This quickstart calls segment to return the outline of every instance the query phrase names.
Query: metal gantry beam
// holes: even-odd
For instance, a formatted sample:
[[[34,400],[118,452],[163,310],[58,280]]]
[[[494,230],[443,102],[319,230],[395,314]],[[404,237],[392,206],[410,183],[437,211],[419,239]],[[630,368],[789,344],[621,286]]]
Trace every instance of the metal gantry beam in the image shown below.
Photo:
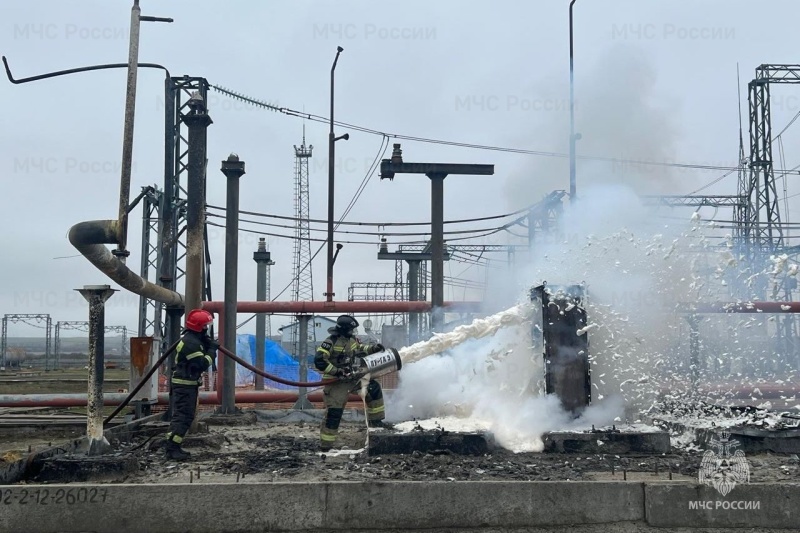
[[[152,281],[160,271],[161,251],[162,243],[160,227],[159,210],[163,201],[163,192],[154,186],[142,187],[142,230],[140,264],[140,277]],[[142,295],[139,299],[138,335],[142,337],[161,335],[162,306]]]
[[[747,204],[737,218],[741,224],[740,237],[748,258],[753,265],[759,265],[769,253],[773,253],[785,246],[773,166],[770,94],[770,85],[774,83],[784,83],[793,84],[800,83],[800,65],[792,64],[763,64],[755,69],[755,77],[748,85],[749,121],[749,138],[750,154],[747,163],[749,170],[749,178],[739,180],[738,195],[746,198]]]
[[[651,206],[682,207],[727,207],[740,208],[746,205],[746,197],[737,195],[644,195],[640,197],[644,205]]]
[[[61,342],[61,330],[75,330],[89,333],[89,321],[58,321],[55,323],[54,348],[54,352],[55,368],[60,368]],[[128,343],[127,326],[104,326],[104,333],[115,332],[121,333],[121,346],[120,353],[123,358],[128,354]]]
[[[0,335],[0,360],[2,360],[2,366],[7,366],[7,356],[6,358],[8,333],[7,326],[8,322],[16,323],[21,322],[44,329],[46,341],[45,348],[45,370],[50,370],[51,343],[52,325],[51,314],[5,314],[2,319],[2,332]],[[45,326],[36,326],[27,321],[34,320],[37,322],[43,321]]]
[[[348,301],[402,301],[402,298],[398,300],[395,293],[397,286],[397,282],[352,282],[348,288]],[[401,290],[405,289],[405,284],[401,284]]]
[[[395,260],[394,299],[396,301],[401,301],[405,299],[403,272],[403,262],[400,260]],[[404,325],[406,322],[406,317],[404,313],[393,313],[391,325]]]
[[[141,276],[177,293],[183,291],[178,282],[185,276],[186,240],[185,236],[187,181],[189,161],[188,130],[186,119],[192,112],[189,103],[192,97],[199,98],[207,104],[209,83],[203,77],[169,77],[165,81],[164,106],[165,110],[164,149],[164,173],[163,190],[159,191],[156,187],[144,188],[143,207]],[[181,330],[181,309],[165,309],[162,304],[140,298],[138,332],[139,336],[154,336],[161,345],[161,350],[176,340]],[[204,278],[205,285],[209,285],[207,274]],[[205,287],[202,294],[207,294],[209,287]],[[206,259],[206,273],[210,270]]]
[[[494,165],[474,164],[426,163],[414,163],[404,162],[402,158],[402,152],[400,144],[394,144],[391,158],[382,160],[380,166],[380,180],[387,179],[393,180],[396,174],[424,174],[429,178],[431,185],[431,273],[432,280],[431,299],[433,307],[431,324],[434,330],[440,330],[444,325],[444,285],[443,281],[444,275],[444,180],[449,175],[494,175]]]

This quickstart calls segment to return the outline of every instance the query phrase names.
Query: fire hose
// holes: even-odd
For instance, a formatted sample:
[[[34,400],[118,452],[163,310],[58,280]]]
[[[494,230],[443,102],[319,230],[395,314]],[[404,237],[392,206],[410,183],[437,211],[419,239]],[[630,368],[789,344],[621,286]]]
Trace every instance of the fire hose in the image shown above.
[[[354,375],[348,375],[348,379],[361,378],[368,373],[376,377],[386,372],[400,370],[402,363],[398,351],[389,347],[386,351],[363,357],[361,369]],[[300,387],[313,387],[322,386],[338,382],[341,378],[335,378],[312,382],[304,382],[289,380],[269,373],[259,369],[222,346],[215,346],[215,349],[247,369],[272,381],[286,385]],[[131,400],[153,374],[163,363],[166,359],[177,347],[180,340],[169,347],[130,393],[104,421],[104,425],[109,423]]]
[[[144,385],[155,372],[163,363],[167,358],[177,347],[180,341],[174,342],[155,363],[149,371],[130,393],[104,421],[103,424],[107,424],[125,407]]]

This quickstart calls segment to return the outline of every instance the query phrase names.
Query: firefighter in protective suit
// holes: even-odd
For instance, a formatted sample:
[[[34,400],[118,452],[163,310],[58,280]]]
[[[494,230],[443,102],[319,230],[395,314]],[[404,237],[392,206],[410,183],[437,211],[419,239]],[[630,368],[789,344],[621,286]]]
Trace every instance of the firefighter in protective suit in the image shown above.
[[[213,316],[207,310],[195,309],[187,314],[185,329],[177,346],[174,370],[171,379],[171,390],[173,410],[170,428],[165,444],[165,454],[168,459],[181,461],[190,458],[190,453],[182,449],[181,444],[195,417],[199,392],[199,387],[202,383],[202,374],[210,367],[215,368],[216,351],[220,346],[208,333],[208,327],[213,321]]]
[[[320,429],[320,449],[325,452],[331,449],[336,440],[340,423],[349,394],[359,390],[361,375],[355,373],[360,366],[360,361],[356,358],[384,351],[382,344],[362,344],[354,337],[354,331],[360,324],[350,315],[342,315],[337,320],[336,326],[328,330],[331,334],[316,351],[314,363],[316,368],[323,373],[323,379],[339,378],[339,381],[325,386],[323,392],[326,414]],[[385,412],[382,391],[379,383],[371,379],[366,390],[367,418],[370,427],[390,427],[383,422]]]

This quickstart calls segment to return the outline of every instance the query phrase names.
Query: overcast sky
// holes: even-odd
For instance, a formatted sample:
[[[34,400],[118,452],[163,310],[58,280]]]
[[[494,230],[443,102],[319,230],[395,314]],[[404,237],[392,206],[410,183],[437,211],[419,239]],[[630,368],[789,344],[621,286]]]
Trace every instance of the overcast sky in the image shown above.
[[[477,144],[565,153],[568,149],[568,1],[340,1],[140,1],[143,15],[175,18],[174,24],[142,23],[140,61],[164,64],[173,76],[192,75],[276,105],[328,116],[330,68],[338,45],[344,48],[336,70],[336,119],[386,132]],[[576,130],[583,135],[577,146],[580,154],[628,159],[734,166],[738,156],[739,126],[736,69],[740,67],[747,144],[746,84],[760,63],[798,63],[797,2],[728,0],[577,0],[574,11]],[[126,76],[121,69],[61,77],[22,85],[0,81],[0,165],[4,182],[0,213],[4,230],[0,292],[0,313],[50,313],[54,320],[87,320],[87,305],[72,289],[111,281],[77,254],[65,235],[79,221],[114,218],[117,213]],[[0,48],[17,78],[93,64],[127,61],[131,0],[0,2]],[[225,205],[225,180],[219,163],[234,151],[247,163],[241,183],[241,209],[293,216],[294,146],[302,141],[303,120],[247,106],[211,91],[208,111],[215,123],[208,130],[208,204]],[[568,165],[564,159],[402,141],[405,161],[495,164],[495,176],[450,176],[445,183],[445,219],[499,215],[535,202],[554,189],[568,189]],[[141,69],[137,93],[132,198],[144,185],[163,185],[163,73]],[[381,181],[375,173],[347,220],[375,222],[430,221],[430,186],[426,177],[409,175]],[[578,194],[587,183],[623,182],[639,193],[688,194],[723,175],[723,171],[683,170],[579,161]],[[382,137],[350,130],[351,140],[337,143],[337,218],[351,199],[381,145]],[[334,269],[336,299],[346,299],[348,284],[357,281],[394,281],[394,263],[376,260],[378,237],[356,236],[375,245],[344,245]],[[327,212],[327,124],[306,121],[306,142],[314,146],[310,177],[311,217],[323,219]],[[292,240],[270,237],[273,297],[291,281]],[[255,234],[241,233],[239,299],[255,300]],[[793,85],[772,88],[773,129],[779,132],[800,110],[800,95]],[[107,324],[137,328],[138,297],[120,291],[108,303]],[[220,300],[223,292],[224,229],[211,228],[213,295]],[[784,134],[785,163],[775,149],[775,169],[796,166],[797,127]],[[129,264],[138,271],[141,209],[131,214]],[[315,300],[325,291],[325,251],[313,263]],[[735,194],[735,173],[702,191],[713,194]],[[457,276],[470,265],[453,261],[444,268],[447,276]],[[511,237],[501,232],[474,243],[507,243]],[[36,329],[13,324],[9,336],[35,334]],[[473,266],[464,276],[482,281],[482,269]],[[447,289],[446,300],[465,297],[462,289]],[[798,192],[797,180],[789,177],[786,195]],[[287,319],[274,317],[273,332]],[[271,228],[272,233],[291,234],[291,229]],[[493,227],[491,221],[462,227]],[[241,332],[255,331],[252,321]]]

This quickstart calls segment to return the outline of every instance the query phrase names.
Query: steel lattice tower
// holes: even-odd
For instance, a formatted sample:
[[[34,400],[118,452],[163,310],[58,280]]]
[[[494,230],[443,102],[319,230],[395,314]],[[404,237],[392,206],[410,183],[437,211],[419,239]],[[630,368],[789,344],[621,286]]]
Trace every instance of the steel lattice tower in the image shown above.
[[[312,155],[313,146],[305,144],[305,128],[303,134],[303,141],[301,146],[294,145],[295,155],[295,192],[294,190],[296,223],[293,259],[293,291],[292,300],[297,301],[313,301],[313,281],[311,265],[311,252],[309,210],[309,159]],[[299,356],[298,351],[298,340],[299,326],[292,329],[292,345],[294,354]]]
[[[770,85],[774,83],[787,84],[800,84],[800,65],[772,64],[763,64],[756,68],[755,78],[748,84],[750,157],[748,161],[749,175],[746,181],[740,178],[738,194],[747,200],[743,215],[736,218],[741,220],[740,235],[748,249],[748,255],[753,263],[757,264],[764,259],[765,255],[784,248],[784,241],[772,160],[772,137],[770,99]]]

